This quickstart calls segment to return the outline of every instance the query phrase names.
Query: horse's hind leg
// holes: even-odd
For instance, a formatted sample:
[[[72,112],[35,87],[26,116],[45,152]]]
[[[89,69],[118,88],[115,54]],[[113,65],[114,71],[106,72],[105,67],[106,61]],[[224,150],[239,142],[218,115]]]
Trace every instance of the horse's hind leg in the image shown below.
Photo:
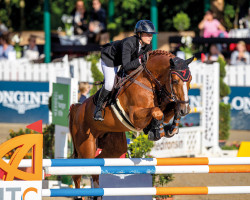
[[[126,136],[124,132],[118,132],[120,133],[115,132],[117,133],[106,133],[103,137],[98,139],[98,148],[102,149],[101,153],[95,158],[118,158],[123,154],[127,152],[127,145]],[[99,187],[99,175],[93,175],[93,180],[95,187]],[[97,197],[99,198],[94,198],[94,200],[98,200],[102,198]]]
[[[91,132],[88,130],[82,130],[81,128],[77,129],[73,126],[72,134],[74,145],[74,158],[93,158],[95,157],[96,147],[96,140],[93,136]],[[82,175],[76,175],[72,176],[76,188],[80,188],[81,179]],[[81,199],[83,198],[78,198],[80,197],[74,199],[76,199],[82,200]]]

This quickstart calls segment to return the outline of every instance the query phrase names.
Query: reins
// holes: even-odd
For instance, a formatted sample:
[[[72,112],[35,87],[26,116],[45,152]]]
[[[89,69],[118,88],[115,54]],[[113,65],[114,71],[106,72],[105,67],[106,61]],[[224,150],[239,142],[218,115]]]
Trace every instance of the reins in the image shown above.
[[[145,64],[144,67],[143,65],[144,70],[150,78],[156,85],[158,88],[158,94],[159,92],[160,96],[163,96],[160,94],[164,93],[169,100],[173,102],[176,102],[177,100],[175,96],[176,95],[173,95],[172,89],[172,85],[170,80],[171,93],[163,86],[162,85],[147,68]]]
[[[187,101],[178,100],[175,95],[172,88],[172,79],[171,74],[180,70],[171,70],[170,68],[170,88],[171,92],[168,91],[148,69],[146,66],[146,64],[143,64],[126,76],[124,77],[122,81],[117,83],[115,86],[115,88],[119,88],[119,92],[117,93],[116,98],[118,97],[123,86],[129,81],[131,82],[124,88],[124,92],[132,83],[134,83],[147,90],[156,94],[157,96],[159,107],[161,106],[163,95],[168,98],[171,102],[181,103],[186,104],[184,103],[189,103],[189,100]],[[140,82],[136,80],[138,77],[144,70],[154,84],[156,85],[155,89],[151,88]]]

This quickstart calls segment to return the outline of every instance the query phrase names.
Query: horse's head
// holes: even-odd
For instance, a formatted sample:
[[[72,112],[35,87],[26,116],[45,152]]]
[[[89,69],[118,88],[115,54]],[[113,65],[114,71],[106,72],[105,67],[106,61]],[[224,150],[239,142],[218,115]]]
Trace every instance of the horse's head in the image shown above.
[[[190,111],[188,93],[188,91],[190,87],[190,83],[192,78],[191,73],[188,66],[193,60],[194,59],[193,57],[187,60],[180,59],[179,57],[175,57],[170,59],[170,75],[171,79],[170,80],[170,84],[172,88],[172,94],[173,94],[178,106],[177,107],[177,113],[179,116],[183,116],[187,115]]]

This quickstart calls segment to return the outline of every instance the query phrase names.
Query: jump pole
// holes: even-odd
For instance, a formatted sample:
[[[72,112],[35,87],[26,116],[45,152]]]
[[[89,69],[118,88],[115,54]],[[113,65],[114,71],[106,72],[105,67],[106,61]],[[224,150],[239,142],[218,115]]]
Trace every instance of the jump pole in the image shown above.
[[[42,189],[42,196],[47,197],[62,197],[85,196],[134,196],[157,195],[197,195],[220,194],[250,194],[250,186],[220,186],[216,187],[151,187],[139,188],[141,187],[135,188],[107,188],[85,189]]]
[[[89,175],[112,174],[159,174],[182,173],[250,173],[250,165],[184,165],[182,166],[114,166],[116,167],[108,166],[99,166],[77,167],[49,167],[45,168],[45,173],[52,175]]]
[[[118,159],[114,158],[108,159],[103,159],[99,158],[95,159],[43,159],[43,167],[57,167],[80,166],[158,166],[181,165],[250,165],[250,157],[246,157],[224,158],[214,158],[202,157],[200,158],[130,158]],[[20,162],[19,167],[31,167],[32,159],[24,159]],[[8,163],[8,159],[4,161]]]

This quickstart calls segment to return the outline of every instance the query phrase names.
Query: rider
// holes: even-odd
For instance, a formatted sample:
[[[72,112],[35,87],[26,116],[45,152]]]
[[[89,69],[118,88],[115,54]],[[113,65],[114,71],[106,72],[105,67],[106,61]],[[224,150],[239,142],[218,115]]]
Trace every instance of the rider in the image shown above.
[[[157,33],[153,24],[150,20],[139,20],[136,24],[134,31],[135,35],[127,38],[104,45],[101,54],[101,63],[104,76],[104,87],[101,89],[97,103],[94,113],[94,119],[98,121],[103,121],[102,111],[103,103],[112,90],[114,83],[115,76],[117,72],[118,67],[120,64],[124,68],[125,72],[136,69],[143,63],[147,61],[147,52],[152,50],[151,39],[152,41],[152,34],[157,34]]]

